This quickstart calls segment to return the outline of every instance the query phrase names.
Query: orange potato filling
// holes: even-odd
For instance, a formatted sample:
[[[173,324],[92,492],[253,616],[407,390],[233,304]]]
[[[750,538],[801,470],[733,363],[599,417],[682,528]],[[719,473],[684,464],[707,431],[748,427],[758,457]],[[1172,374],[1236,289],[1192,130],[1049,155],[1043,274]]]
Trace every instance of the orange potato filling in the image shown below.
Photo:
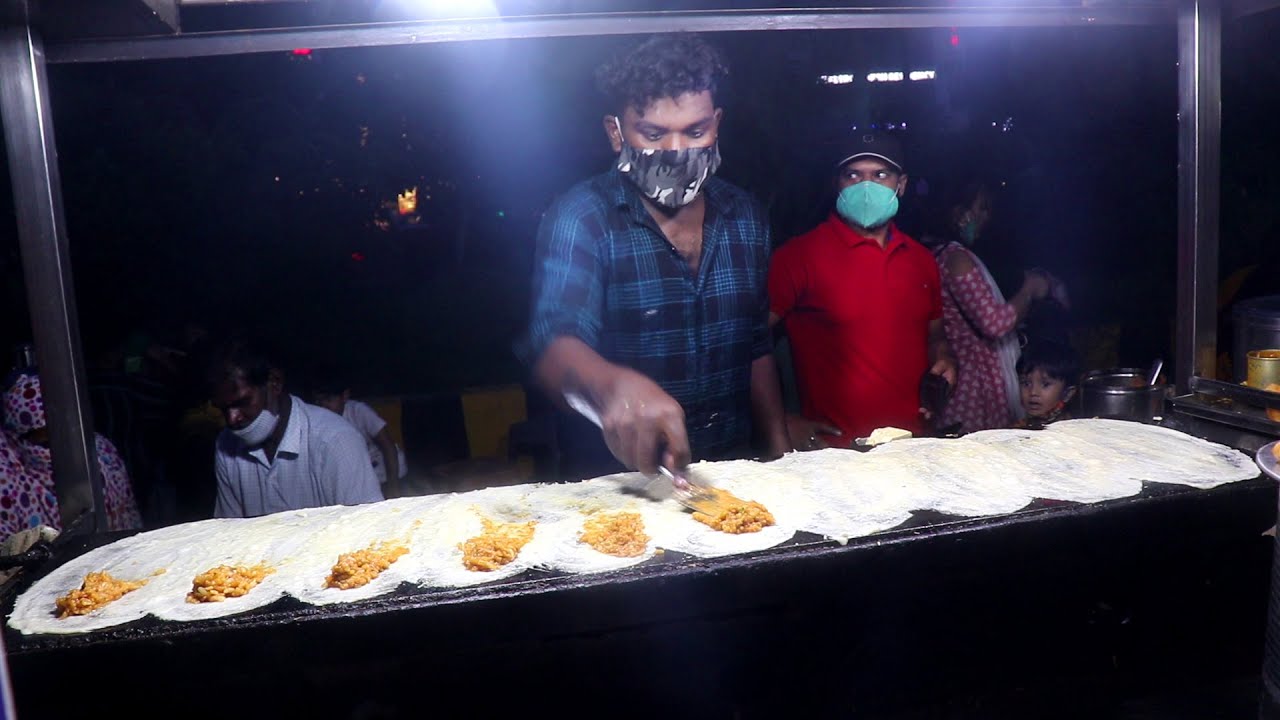
[[[644,553],[650,538],[644,531],[643,521],[639,513],[629,512],[592,515],[585,523],[579,539],[601,553],[619,557],[635,557]]]
[[[229,598],[244,596],[276,570],[262,563],[254,566],[218,566],[198,575],[194,578],[191,592],[187,595],[187,603],[213,602],[221,602]]]
[[[130,581],[118,579],[105,572],[92,572],[87,574],[80,588],[72,590],[54,601],[58,619],[87,614],[104,606],[145,585],[148,580]]]
[[[520,551],[533,537],[535,522],[517,523],[498,523],[483,517],[483,530],[481,534],[467,540],[459,546],[463,552],[463,564],[468,570],[486,572],[495,570],[513,561],[518,555]]]
[[[710,491],[714,497],[703,501],[695,501],[702,509],[693,513],[693,518],[718,531],[733,534],[753,533],[775,524],[775,517],[759,502],[743,500],[722,489],[712,488]]]
[[[345,590],[360,587],[369,583],[409,551],[407,547],[384,542],[365,549],[340,555],[325,583],[325,587]]]

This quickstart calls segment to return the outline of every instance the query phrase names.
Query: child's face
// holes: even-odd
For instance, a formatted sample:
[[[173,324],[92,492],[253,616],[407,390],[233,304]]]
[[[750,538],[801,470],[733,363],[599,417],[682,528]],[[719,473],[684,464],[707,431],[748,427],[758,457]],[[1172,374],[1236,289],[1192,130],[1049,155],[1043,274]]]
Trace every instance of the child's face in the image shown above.
[[[1019,376],[1022,405],[1027,414],[1034,417],[1042,417],[1050,414],[1062,402],[1068,399],[1067,394],[1067,389],[1063,380],[1050,377],[1037,367],[1030,372]]]

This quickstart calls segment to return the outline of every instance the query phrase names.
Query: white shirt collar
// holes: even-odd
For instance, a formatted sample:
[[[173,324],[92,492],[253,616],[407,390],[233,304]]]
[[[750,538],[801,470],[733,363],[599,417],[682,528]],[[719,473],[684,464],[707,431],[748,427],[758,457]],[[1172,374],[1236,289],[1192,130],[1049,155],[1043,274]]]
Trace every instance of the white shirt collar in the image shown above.
[[[291,401],[289,416],[276,453],[277,457],[282,451],[297,456],[302,451],[303,417],[303,403],[297,396],[289,395]],[[264,465],[270,466],[271,462],[267,457],[265,451],[262,447],[249,449],[248,454]]]

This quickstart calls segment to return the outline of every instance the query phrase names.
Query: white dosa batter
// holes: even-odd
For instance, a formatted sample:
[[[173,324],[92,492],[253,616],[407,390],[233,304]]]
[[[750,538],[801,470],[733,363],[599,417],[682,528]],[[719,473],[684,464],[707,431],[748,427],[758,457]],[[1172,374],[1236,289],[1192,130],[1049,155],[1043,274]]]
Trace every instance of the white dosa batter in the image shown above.
[[[1252,460],[1241,452],[1164,428],[1111,420],[1074,420],[1057,423],[1042,431],[998,430],[975,433],[958,440],[904,439],[883,445],[868,453],[834,449],[790,454],[768,465],[745,461],[694,464],[692,475],[769,509],[778,522],[760,532],[735,535],[711,530],[671,497],[671,485],[632,472],[569,484],[535,484],[393,500],[369,505],[298,510],[250,519],[200,521],[142,533],[96,549],[55,569],[18,597],[8,625],[24,633],[82,633],[134,621],[148,615],[178,622],[214,618],[261,607],[287,594],[311,604],[350,602],[385,594],[405,582],[425,587],[458,587],[505,579],[537,567],[571,573],[607,572],[643,562],[662,549],[707,558],[758,551],[784,543],[800,530],[843,541],[898,526],[916,510],[931,509],[963,517],[1015,512],[1036,498],[1096,502],[1138,494],[1144,481],[1208,488],[1258,476]],[[482,517],[501,522],[536,522],[534,536],[512,563],[491,572],[473,572],[464,568],[459,545],[482,531]],[[632,559],[602,554],[578,540],[585,520],[596,512],[638,512],[650,539],[643,554]],[[410,550],[368,585],[348,591],[322,587],[339,555],[385,541],[403,544]],[[218,565],[254,565],[264,562],[277,570],[245,596],[216,603],[186,603],[194,576]],[[103,570],[122,580],[149,579],[145,586],[87,615],[56,619],[54,599],[80,586],[86,574]]]

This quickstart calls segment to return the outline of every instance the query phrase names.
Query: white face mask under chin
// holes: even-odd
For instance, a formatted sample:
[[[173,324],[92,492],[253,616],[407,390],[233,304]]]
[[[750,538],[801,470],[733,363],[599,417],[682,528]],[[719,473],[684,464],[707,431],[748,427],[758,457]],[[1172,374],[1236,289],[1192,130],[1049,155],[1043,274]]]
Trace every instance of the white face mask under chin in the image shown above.
[[[275,429],[279,419],[278,415],[264,408],[254,420],[245,427],[237,429],[231,429],[231,432],[249,447],[257,447],[263,444],[271,435]]]

